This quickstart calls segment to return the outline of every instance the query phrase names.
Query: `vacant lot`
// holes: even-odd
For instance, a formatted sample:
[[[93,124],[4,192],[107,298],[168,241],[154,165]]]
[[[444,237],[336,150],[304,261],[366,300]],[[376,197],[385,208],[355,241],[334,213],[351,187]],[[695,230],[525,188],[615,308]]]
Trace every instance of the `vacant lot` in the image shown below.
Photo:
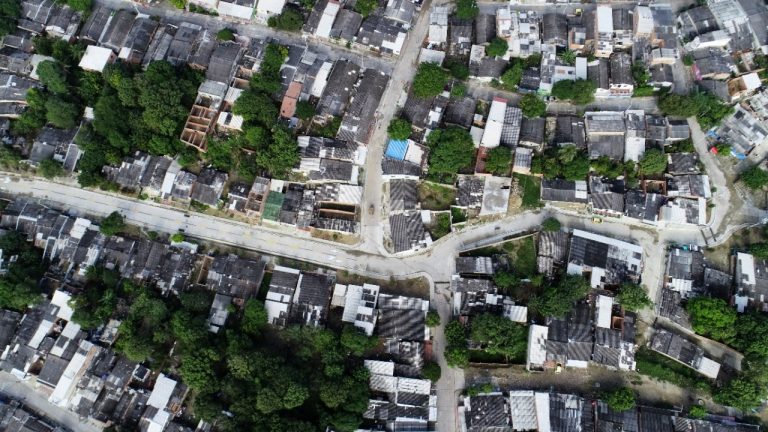
[[[451,187],[430,182],[421,182],[418,188],[418,198],[421,203],[422,209],[436,211],[449,210],[451,205],[455,203],[456,191]]]
[[[535,209],[541,207],[540,194],[541,196],[540,190],[541,180],[537,177],[518,174],[519,173],[513,173],[513,178],[518,182],[519,188],[522,194],[522,208],[527,209]]]
[[[337,274],[337,283],[346,284],[362,285],[363,283],[367,283],[379,285],[382,293],[407,296],[428,299],[430,298],[430,288],[428,280],[422,277],[398,280],[392,278],[388,279],[380,279],[370,278],[340,270]]]

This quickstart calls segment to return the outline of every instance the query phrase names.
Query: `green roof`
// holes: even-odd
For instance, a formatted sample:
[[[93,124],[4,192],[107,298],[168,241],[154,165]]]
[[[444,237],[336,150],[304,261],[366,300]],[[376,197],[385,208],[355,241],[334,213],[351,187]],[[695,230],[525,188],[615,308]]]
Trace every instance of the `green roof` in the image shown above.
[[[262,218],[268,220],[277,221],[278,219],[285,195],[279,192],[270,192],[267,197],[266,203],[264,205],[264,209],[262,214]]]

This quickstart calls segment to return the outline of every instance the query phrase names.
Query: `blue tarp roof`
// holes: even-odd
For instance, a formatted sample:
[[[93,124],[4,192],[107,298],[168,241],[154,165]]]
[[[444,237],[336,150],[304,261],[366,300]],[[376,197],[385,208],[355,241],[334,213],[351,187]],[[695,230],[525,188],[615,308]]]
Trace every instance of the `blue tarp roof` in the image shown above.
[[[397,140],[391,139],[388,144],[386,152],[386,156],[396,159],[400,160],[404,160],[405,156],[408,146],[408,140]]]

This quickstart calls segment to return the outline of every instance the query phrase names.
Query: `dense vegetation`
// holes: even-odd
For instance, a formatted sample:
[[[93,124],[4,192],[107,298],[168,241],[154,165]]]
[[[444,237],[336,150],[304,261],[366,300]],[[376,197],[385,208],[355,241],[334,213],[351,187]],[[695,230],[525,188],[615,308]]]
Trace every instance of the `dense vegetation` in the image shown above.
[[[609,407],[616,412],[622,412],[631,409],[635,406],[635,394],[630,388],[623,387],[607,393],[604,398]]]
[[[659,97],[659,107],[665,115],[669,115],[687,117],[691,117],[695,116],[703,129],[707,130],[718,125],[722,120],[734,111],[733,107],[720,101],[717,97],[707,92],[696,92],[685,95],[681,95],[673,93],[668,93]]]
[[[20,232],[10,231],[4,235],[0,237],[0,247],[4,260],[16,256],[15,261],[7,263],[7,272],[0,277],[0,307],[23,312],[29,305],[37,303],[42,299],[38,282],[43,275],[48,264],[42,260],[42,251],[34,247]]]
[[[627,310],[635,312],[646,308],[652,306],[653,303],[648,296],[646,288],[640,285],[632,283],[623,283],[619,289],[617,297],[618,302]]]
[[[646,151],[643,155],[639,162],[639,169],[642,174],[658,174],[663,173],[666,169],[668,161],[667,157],[662,150],[656,149],[655,148]]]
[[[507,53],[508,49],[508,44],[506,40],[498,37],[494,37],[486,48],[486,52],[487,56],[494,57],[502,57]]]
[[[757,165],[753,165],[744,171],[740,174],[740,180],[748,187],[755,190],[764,188],[768,183],[768,171],[761,168]]]
[[[529,308],[543,316],[552,317],[563,317],[568,314],[577,300],[581,300],[587,293],[590,287],[587,281],[581,275],[564,275],[558,282],[549,284],[545,288],[542,294],[534,296],[529,303]]]
[[[410,122],[406,120],[401,118],[397,118],[390,121],[387,131],[390,138],[397,140],[407,140],[410,136],[412,131]]]
[[[473,142],[469,132],[464,129],[456,127],[451,127],[444,129],[439,129],[431,132],[427,139],[427,144],[430,150],[429,163],[429,177],[435,180],[452,183],[456,174],[471,167],[474,160],[475,151]]]
[[[412,88],[413,93],[416,97],[423,98],[427,98],[439,95],[444,89],[447,83],[448,77],[448,72],[444,70],[441,66],[436,63],[425,62],[420,64],[417,72],[414,78]]]
[[[487,313],[473,317],[470,324],[470,339],[475,343],[479,344],[485,352],[491,355],[500,355],[504,357],[507,362],[512,361],[521,361],[525,358],[525,354],[527,349],[527,329],[523,325],[516,323],[505,317],[498,315]]]
[[[14,0],[2,0],[0,3],[0,37],[4,36],[14,31],[17,26],[17,20],[21,14],[21,2]]]
[[[479,14],[479,9],[477,5],[476,0],[458,0],[456,3],[456,8],[455,17],[462,19],[472,19]]]
[[[522,97],[519,105],[521,109],[524,116],[529,118],[542,117],[546,116],[546,104],[539,97],[534,94],[529,93]]]
[[[590,80],[577,80],[575,81],[565,80],[554,83],[551,94],[560,100],[569,100],[573,103],[579,105],[584,105],[594,101],[594,93],[596,89],[596,84]]]
[[[540,154],[535,155],[532,162],[532,172],[543,174],[545,178],[549,179],[558,178],[563,178],[567,180],[583,180],[589,172],[590,168],[590,161],[585,151],[579,149],[575,146],[565,146],[560,148],[550,147]]]
[[[286,5],[283,10],[279,15],[273,16],[268,19],[268,26],[281,30],[297,32],[302,28],[304,21],[304,17],[300,11],[290,5]]]
[[[485,163],[485,171],[492,174],[505,176],[509,174],[510,166],[512,158],[510,149],[503,146],[499,146],[489,150]]]

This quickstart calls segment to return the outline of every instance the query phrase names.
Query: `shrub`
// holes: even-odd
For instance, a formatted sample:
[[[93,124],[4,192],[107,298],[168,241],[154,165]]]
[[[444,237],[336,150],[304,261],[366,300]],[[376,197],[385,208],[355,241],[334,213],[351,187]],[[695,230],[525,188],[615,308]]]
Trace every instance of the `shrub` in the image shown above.
[[[621,388],[607,394],[605,397],[605,401],[612,410],[619,412],[627,411],[635,406],[635,392],[628,388]]]
[[[441,368],[437,363],[432,361],[427,361],[422,368],[422,376],[426,379],[428,379],[433,382],[437,382],[441,376]]]
[[[560,231],[561,227],[561,223],[556,219],[551,217],[545,220],[542,224],[542,230],[544,231],[553,232]]]
[[[401,118],[397,118],[392,120],[389,125],[387,129],[388,134],[392,139],[399,140],[407,140],[410,136],[412,131],[411,127],[411,123],[406,120]]]
[[[225,28],[218,31],[217,35],[217,39],[220,41],[231,41],[235,40],[235,34],[233,30],[228,28]]]

